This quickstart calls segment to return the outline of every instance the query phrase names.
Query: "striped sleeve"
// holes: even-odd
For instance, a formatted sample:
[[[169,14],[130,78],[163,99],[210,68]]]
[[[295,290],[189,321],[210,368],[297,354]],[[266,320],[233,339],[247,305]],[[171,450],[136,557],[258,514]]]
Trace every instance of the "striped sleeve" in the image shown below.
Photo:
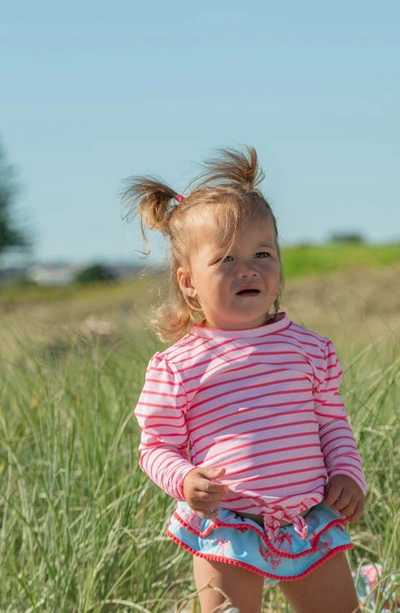
[[[321,446],[330,479],[334,475],[344,474],[352,478],[361,488],[365,492],[367,486],[362,468],[362,462],[352,430],[348,420],[343,401],[338,390],[342,379],[342,371],[332,343],[328,341],[325,348],[325,362],[322,377],[318,380],[315,390],[315,409],[319,424]]]
[[[186,406],[186,396],[179,375],[160,354],[156,354],[151,360],[147,369],[145,383],[135,410],[135,415],[142,431],[139,449],[140,453],[139,464],[143,471],[161,488],[172,497],[184,501],[183,482],[185,476],[195,467],[189,462],[188,449],[188,436],[185,422]]]

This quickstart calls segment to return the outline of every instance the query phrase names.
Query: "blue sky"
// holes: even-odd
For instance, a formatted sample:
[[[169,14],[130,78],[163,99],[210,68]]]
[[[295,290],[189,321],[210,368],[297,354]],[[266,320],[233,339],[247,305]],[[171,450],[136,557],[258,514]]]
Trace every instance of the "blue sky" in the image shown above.
[[[174,1],[56,2],[3,2],[0,23],[0,136],[9,162],[16,166],[23,189],[18,210],[34,232],[36,243],[34,257],[43,261],[135,261],[141,238],[135,225],[124,223],[119,195],[123,178],[133,174],[154,174],[164,179],[180,192],[199,169],[197,165],[217,147],[251,144],[257,148],[262,166],[267,176],[262,188],[276,212],[282,243],[323,242],[333,232],[359,232],[373,243],[400,239],[400,76],[399,47],[400,3],[361,1],[314,2],[250,0]],[[154,257],[161,255],[156,241]]]

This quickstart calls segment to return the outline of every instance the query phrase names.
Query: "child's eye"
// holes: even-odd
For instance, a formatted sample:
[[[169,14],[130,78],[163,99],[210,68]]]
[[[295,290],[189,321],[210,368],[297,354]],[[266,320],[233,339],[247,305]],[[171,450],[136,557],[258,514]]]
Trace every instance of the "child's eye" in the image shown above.
[[[266,258],[270,257],[270,253],[268,252],[257,252],[256,254],[255,252],[254,258]]]
[[[214,262],[216,265],[228,262],[233,261],[233,257],[229,255],[227,255],[227,256],[219,258]]]

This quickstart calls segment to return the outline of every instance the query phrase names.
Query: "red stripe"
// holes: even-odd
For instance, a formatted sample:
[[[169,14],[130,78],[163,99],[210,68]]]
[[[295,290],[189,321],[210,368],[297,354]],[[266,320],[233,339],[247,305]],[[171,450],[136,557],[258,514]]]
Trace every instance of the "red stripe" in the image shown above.
[[[282,447],[273,449],[263,450],[257,453],[249,454],[245,456],[246,461],[257,456],[262,455],[281,453],[284,449],[285,452],[292,451],[297,449],[314,448],[319,448],[319,444],[315,443],[316,444],[311,443],[307,444],[303,444],[295,446]],[[225,455],[226,451],[222,451],[214,455],[208,455],[207,458],[208,461],[213,461],[217,458]],[[236,451],[243,448],[247,447],[247,444],[242,444],[231,449],[228,451]],[[230,461],[224,461],[224,467],[228,466],[237,462],[237,458]],[[261,444],[270,440],[276,440],[274,439],[265,439],[259,443]],[[283,439],[286,437],[277,437],[277,439]],[[303,435],[293,435],[299,437]],[[197,452],[195,456],[199,455]]]

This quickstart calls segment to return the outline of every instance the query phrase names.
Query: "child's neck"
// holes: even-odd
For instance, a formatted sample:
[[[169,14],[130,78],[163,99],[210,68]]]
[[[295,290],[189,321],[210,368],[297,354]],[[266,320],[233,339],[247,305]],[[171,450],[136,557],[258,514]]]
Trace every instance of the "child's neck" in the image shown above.
[[[273,323],[277,320],[278,313],[272,313],[274,314],[267,313],[265,317],[265,321],[260,325],[254,327],[261,327]],[[205,318],[200,321],[200,322],[196,323],[197,326],[210,329],[217,329],[216,327],[211,325],[207,322]],[[227,331],[234,330],[238,330],[237,328],[230,328],[228,324],[228,326],[221,326],[219,329]],[[244,327],[239,330],[253,329],[255,328],[250,325],[248,328]]]

